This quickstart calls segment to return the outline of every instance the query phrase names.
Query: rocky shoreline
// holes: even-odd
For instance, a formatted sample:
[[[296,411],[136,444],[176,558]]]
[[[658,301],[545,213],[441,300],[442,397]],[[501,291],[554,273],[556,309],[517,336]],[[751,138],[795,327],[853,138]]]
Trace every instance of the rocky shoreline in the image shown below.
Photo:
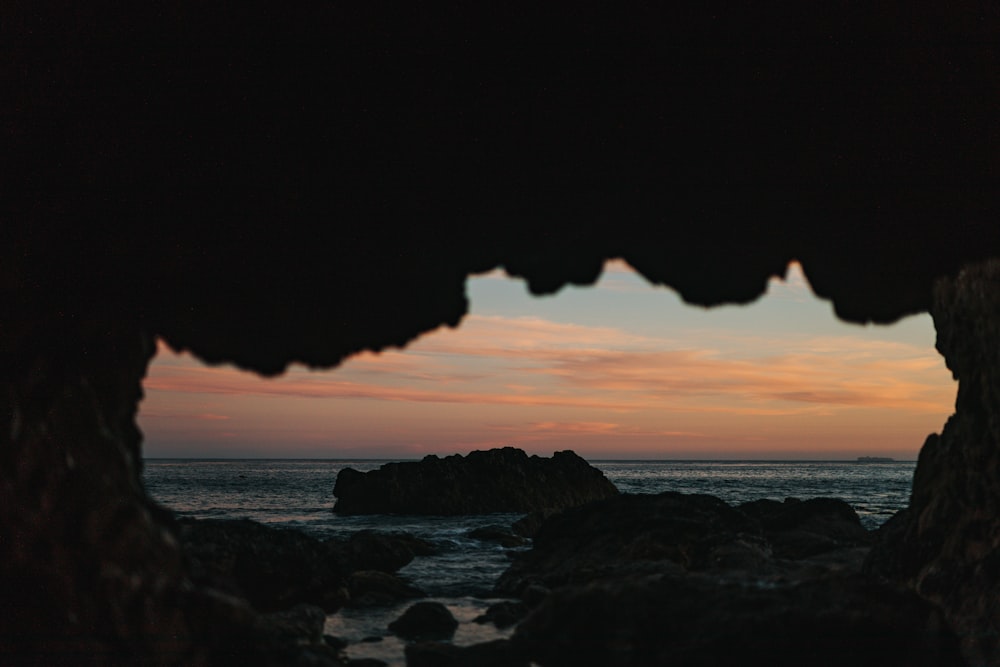
[[[906,589],[865,573],[865,560],[878,534],[864,530],[850,505],[835,499],[760,501],[733,507],[712,496],[668,493],[651,496],[624,496],[562,513],[542,524],[531,550],[516,560],[498,583],[498,591],[519,596],[533,608],[515,631],[510,643],[521,653],[540,665],[751,664],[814,665],[961,665],[958,642],[937,608]]]
[[[494,595],[501,599],[475,621],[504,629],[508,637],[467,647],[450,641],[458,622],[440,602],[426,599],[418,584],[399,576],[401,566],[432,553],[435,546],[410,535],[362,531],[345,539],[318,540],[293,530],[271,528],[248,521],[180,520],[175,527],[193,580],[200,587],[248,601],[268,630],[261,635],[295,644],[287,664],[372,665],[387,664],[370,658],[349,660],[344,639],[322,634],[324,617],[347,607],[406,609],[370,642],[393,636],[405,643],[406,665],[675,665],[962,665],[959,644],[938,607],[879,575],[872,546],[891,538],[894,522],[876,531],[865,530],[851,505],[833,498],[762,500],[734,506],[710,495],[667,492],[655,495],[619,494],[557,510],[550,508],[529,514],[512,526],[490,526],[469,536],[507,548],[512,564],[497,580]]]

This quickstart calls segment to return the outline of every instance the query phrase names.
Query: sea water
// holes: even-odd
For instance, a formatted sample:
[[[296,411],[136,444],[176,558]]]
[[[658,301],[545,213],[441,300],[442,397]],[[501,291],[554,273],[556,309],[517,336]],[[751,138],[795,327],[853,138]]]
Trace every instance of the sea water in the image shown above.
[[[340,516],[333,514],[333,487],[338,471],[347,466],[363,472],[379,467],[385,460],[191,459],[146,459],[143,477],[150,496],[182,517],[207,518],[246,518],[277,527],[295,528],[319,538],[346,537],[357,530],[404,531],[433,542],[437,548],[436,555],[417,558],[398,573],[448,607],[460,624],[453,641],[460,646],[487,641],[511,634],[473,620],[499,599],[492,595],[492,585],[509,564],[512,551],[493,543],[470,538],[466,535],[475,528],[495,525],[507,527],[522,515],[496,514],[452,517],[392,515]],[[861,463],[850,461],[592,461],[622,493],[658,493],[664,491],[712,494],[733,505],[757,499],[836,497],[851,503],[866,528],[875,528],[908,503],[915,462]],[[349,641],[348,654],[352,658],[375,657],[394,665],[405,665],[402,642],[389,634],[385,626],[404,611],[408,603],[386,609],[343,609],[327,618],[326,632]]]

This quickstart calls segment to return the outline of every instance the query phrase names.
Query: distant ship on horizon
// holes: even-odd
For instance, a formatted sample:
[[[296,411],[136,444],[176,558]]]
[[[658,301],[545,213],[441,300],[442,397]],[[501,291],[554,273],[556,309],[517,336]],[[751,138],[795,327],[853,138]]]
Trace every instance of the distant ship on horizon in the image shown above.
[[[882,463],[895,462],[895,459],[888,457],[864,456],[857,457],[857,462],[862,463]]]

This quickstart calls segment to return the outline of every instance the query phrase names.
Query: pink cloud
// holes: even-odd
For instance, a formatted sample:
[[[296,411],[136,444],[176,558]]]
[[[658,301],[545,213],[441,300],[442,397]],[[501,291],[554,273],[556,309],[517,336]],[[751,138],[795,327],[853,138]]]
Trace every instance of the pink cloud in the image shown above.
[[[267,382],[228,367],[204,367],[192,362],[153,365],[144,386],[151,391],[239,395],[347,398],[410,402],[574,407],[624,411],[650,409],[770,415],[816,412],[816,406],[893,409],[914,412],[943,410],[953,401],[953,384],[942,380],[942,364],[932,351],[919,351],[908,345],[843,337],[795,338],[793,351],[755,356],[755,347],[723,353],[718,348],[662,350],[670,341],[659,341],[659,349],[651,349],[654,339],[626,334],[613,327],[591,327],[551,322],[537,318],[470,317],[462,338],[443,336],[419,340],[410,350],[360,354],[334,373],[318,373],[296,369]],[[642,346],[624,350],[628,343]]]
[[[569,393],[563,394],[518,394],[440,390],[389,386],[348,381],[339,381],[323,376],[282,378],[265,380],[229,368],[183,368],[174,366],[158,368],[145,379],[144,387],[149,392],[178,392],[188,394],[217,394],[233,396],[276,396],[307,398],[347,398],[391,401],[506,405],[597,408],[615,410],[631,410],[635,407],[625,402]]]
[[[849,335],[819,336],[777,332],[768,337],[729,332],[685,330],[671,338],[627,332],[615,326],[583,326],[530,317],[469,315],[458,331],[443,329],[418,339],[406,349],[356,355],[335,371],[313,372],[297,367],[270,381],[226,366],[205,367],[187,355],[174,355],[163,344],[144,384],[148,396],[141,417],[151,419],[148,431],[175,434],[227,428],[227,437],[272,442],[328,442],[332,432],[352,443],[392,443],[436,451],[438,446],[479,447],[508,443],[546,443],[561,447],[630,447],[635,451],[694,444],[716,448],[739,444],[822,449],[826,442],[859,442],[853,434],[879,425],[878,442],[919,444],[928,431],[939,427],[954,400],[955,385],[934,349]],[[300,398],[329,400],[322,408],[304,408]]]
[[[195,419],[212,421],[227,420],[232,419],[229,416],[209,413],[203,413],[194,416]]]
[[[611,422],[600,422],[584,421],[576,422],[542,421],[523,424],[499,424],[487,425],[490,430],[520,433],[546,433],[564,435],[606,435],[629,436],[650,436],[670,438],[702,438],[707,436],[703,432],[676,430],[650,429],[634,425]]]

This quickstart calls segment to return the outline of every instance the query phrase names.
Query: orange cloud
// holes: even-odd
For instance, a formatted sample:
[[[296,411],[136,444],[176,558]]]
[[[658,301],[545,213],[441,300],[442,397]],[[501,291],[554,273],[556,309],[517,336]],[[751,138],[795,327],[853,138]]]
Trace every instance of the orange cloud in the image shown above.
[[[703,432],[690,431],[647,429],[633,425],[610,422],[567,422],[543,421],[524,424],[510,425],[486,425],[490,430],[523,433],[556,433],[562,435],[609,435],[632,436],[651,436],[672,438],[676,437],[687,438],[702,438],[707,436]]]
[[[471,317],[464,337],[442,335],[417,342],[409,352],[393,351],[358,355],[333,374],[295,370],[268,382],[228,367],[205,367],[192,363],[153,365],[144,387],[149,391],[242,395],[369,399],[383,401],[571,407],[626,411],[648,408],[663,410],[768,415],[816,412],[816,406],[890,409],[912,412],[939,411],[953,400],[953,385],[942,381],[942,361],[933,354],[905,344],[840,337],[794,339],[783,346],[796,348],[781,354],[768,354],[780,345],[770,338],[762,351],[751,340],[735,350],[705,348],[662,351],[670,342],[660,340],[660,350],[651,350],[654,338],[625,334],[616,328],[561,324],[535,318],[492,317]],[[621,342],[643,345],[632,349],[614,349]]]
[[[239,435],[240,441],[329,443],[333,433],[346,442],[345,448],[391,444],[400,451],[437,451],[443,447],[467,448],[509,443],[544,443],[559,447],[629,448],[636,452],[700,446],[732,452],[766,446],[774,450],[817,450],[859,442],[858,433],[896,448],[918,447],[928,431],[939,427],[954,400],[955,385],[933,348],[877,338],[862,328],[846,328],[843,335],[818,335],[750,327],[755,332],[674,326],[672,321],[635,332],[615,326],[590,326],[529,317],[471,314],[458,330],[442,329],[422,337],[405,349],[355,355],[334,371],[314,372],[297,367],[270,381],[226,366],[205,367],[187,355],[174,355],[162,343],[144,385],[148,397],[140,415],[147,432],[184,435],[208,429]],[[771,296],[812,299],[802,272],[792,266],[786,282],[773,282]],[[601,289],[637,290],[626,263],[608,263]],[[327,401],[320,408],[299,398]],[[740,310],[728,310],[732,322]]]
[[[227,420],[232,418],[226,415],[221,415],[209,413],[203,413],[201,414],[195,415],[195,419],[212,421]]]
[[[194,413],[177,411],[171,412],[166,412],[154,409],[152,410],[144,410],[141,416],[145,419],[169,419],[173,420],[180,419],[191,419],[201,421],[221,421],[230,420],[231,416],[211,413]]]
[[[635,407],[627,403],[580,395],[515,394],[440,390],[387,386],[329,379],[325,377],[296,377],[265,380],[228,368],[182,368],[174,366],[157,369],[147,377],[144,386],[147,392],[178,392],[188,394],[217,394],[233,396],[262,396],[312,398],[346,398],[388,401],[477,404],[594,408],[628,411]]]

